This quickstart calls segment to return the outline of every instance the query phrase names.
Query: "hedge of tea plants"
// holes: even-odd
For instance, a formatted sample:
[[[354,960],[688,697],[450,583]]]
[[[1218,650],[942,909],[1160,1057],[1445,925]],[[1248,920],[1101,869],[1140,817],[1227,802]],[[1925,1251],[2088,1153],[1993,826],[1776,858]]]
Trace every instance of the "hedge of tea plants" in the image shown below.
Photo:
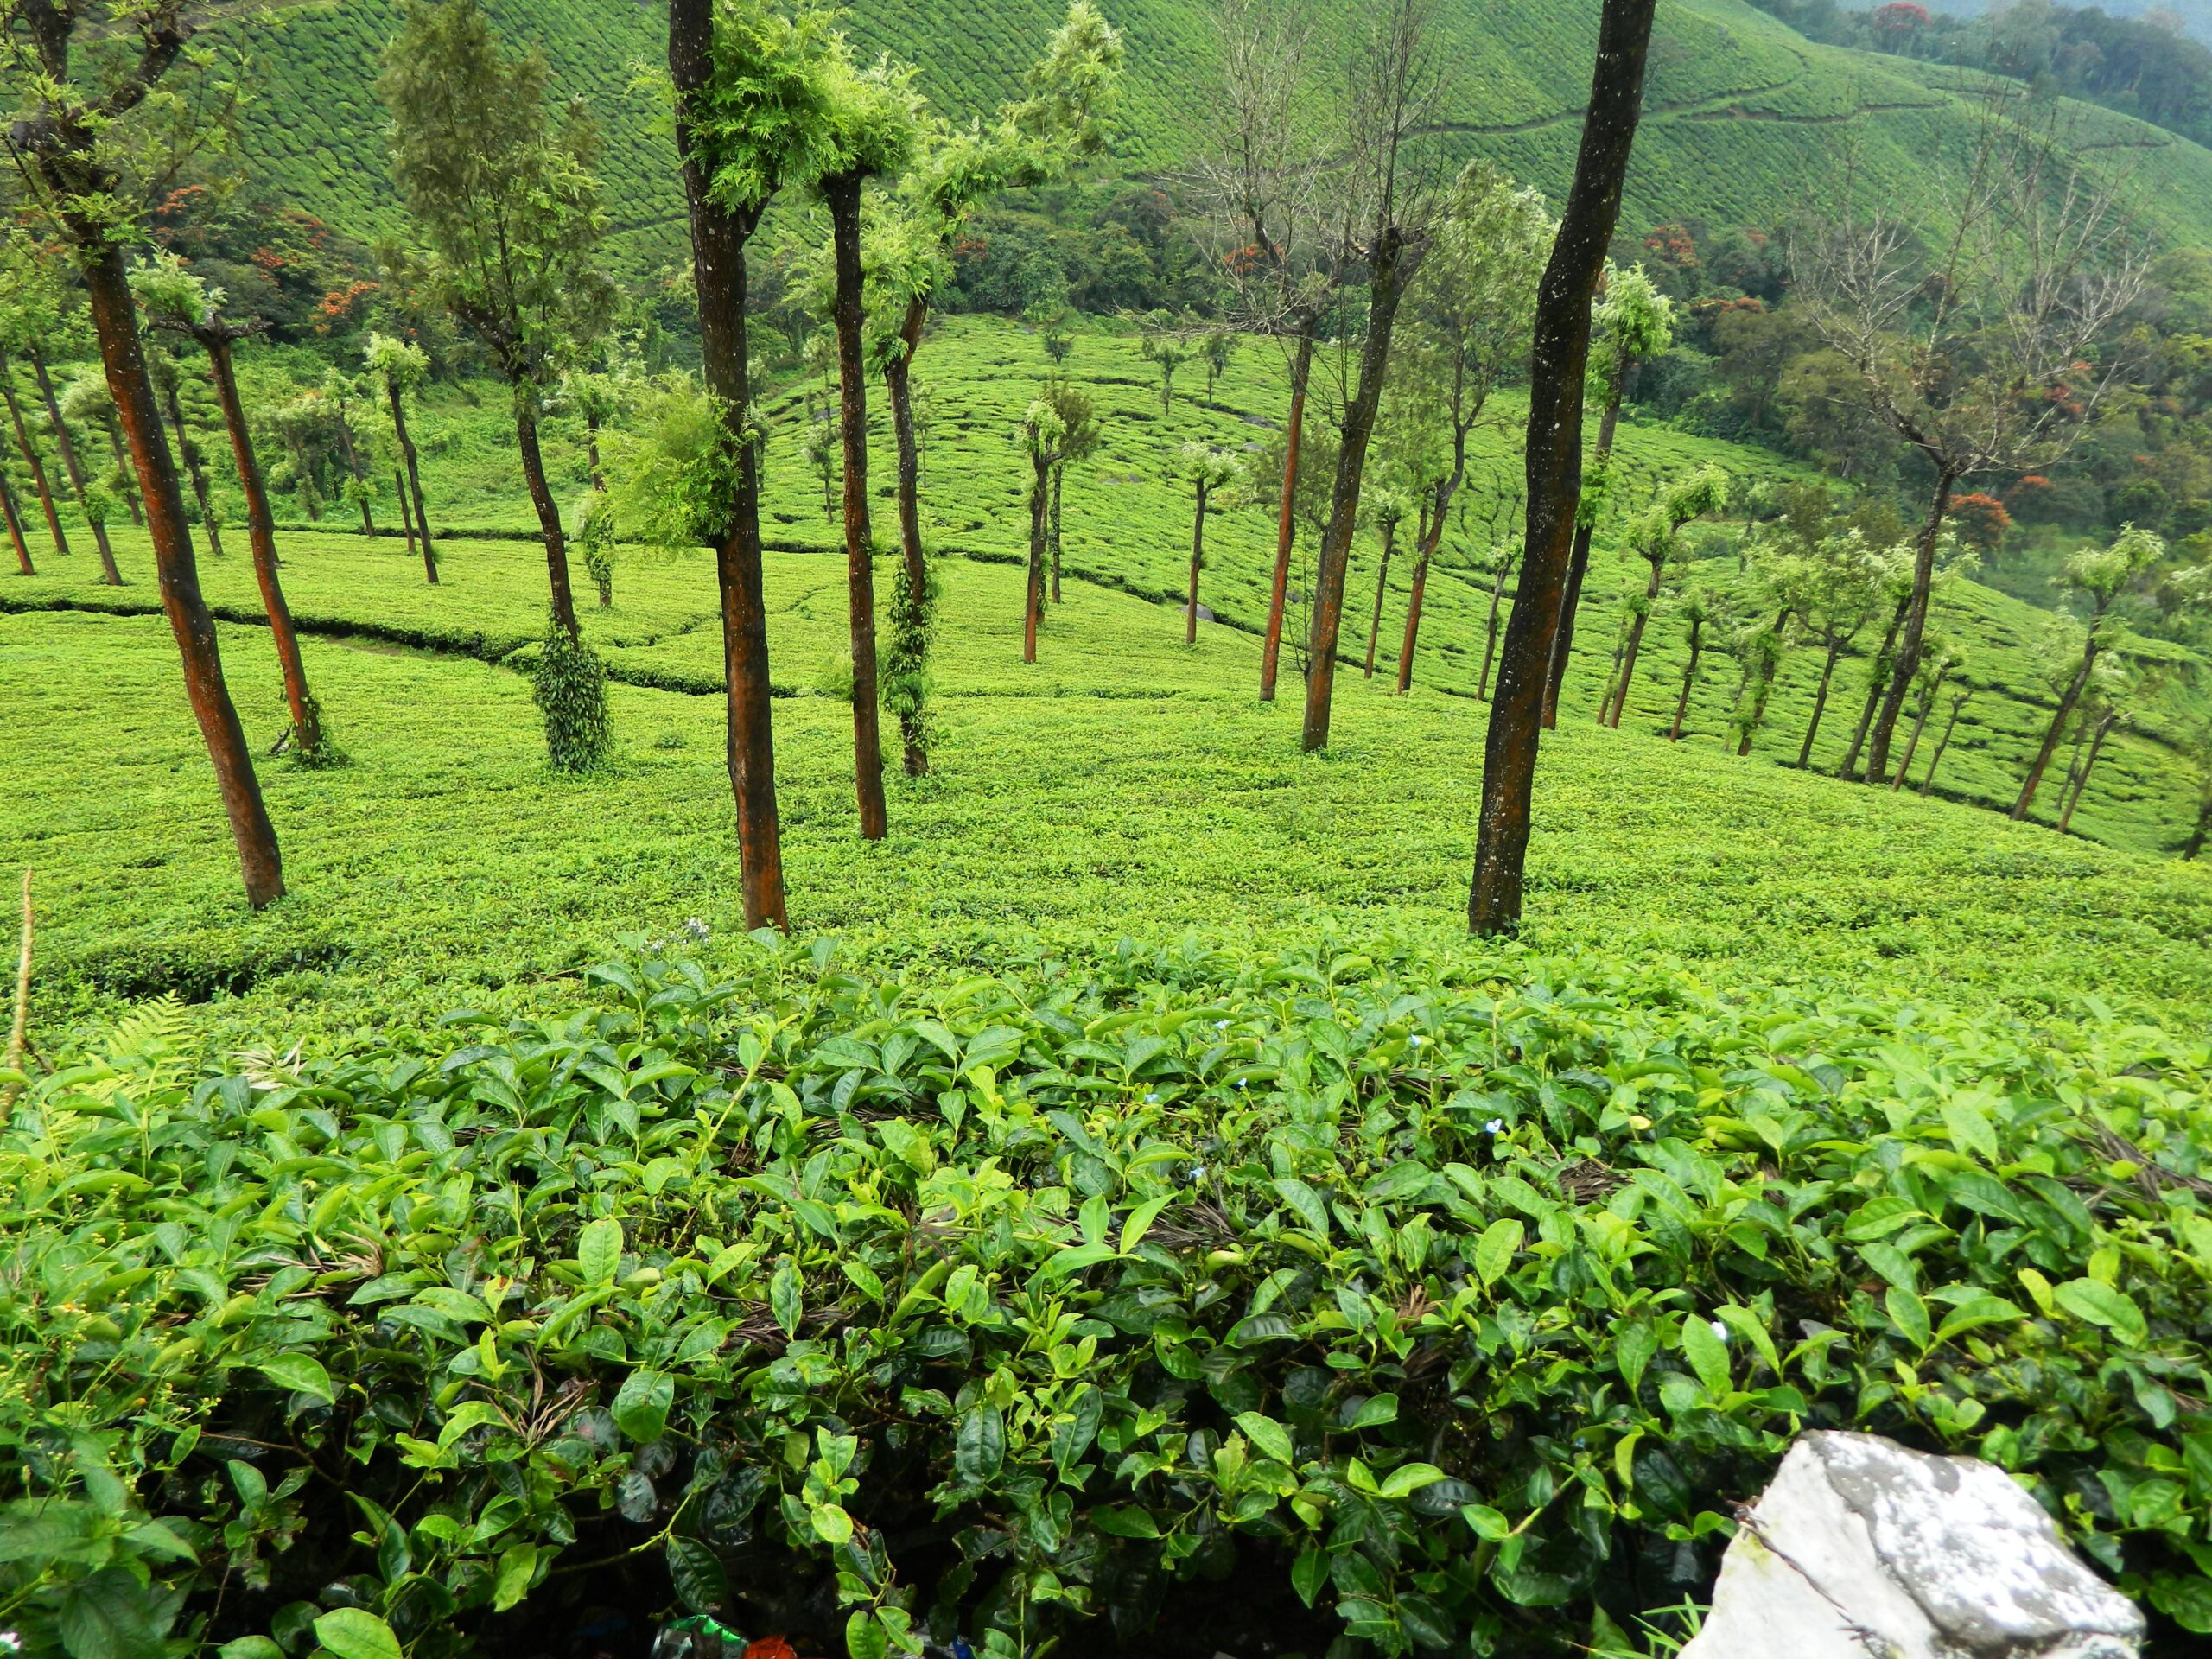
[[[34,1655],[364,1659],[550,1652],[612,1605],[637,1632],[692,1612],[813,1652],[1078,1651],[1553,1652],[1708,1592],[1733,1504],[1755,1494],[1800,1429],[1850,1426],[1993,1460],[2021,1479],[2087,1557],[2152,1612],[2155,1650],[2179,1654],[2212,1628],[2212,1428],[2205,1418],[2212,1239],[2207,1046],[2141,1027],[2054,1033],[2003,1017],[1765,993],[1732,998],[1605,962],[1505,977],[1498,958],[1125,953],[1080,975],[1052,965],[919,994],[841,971],[831,948],[764,944],[731,982],[651,949],[594,970],[567,1017],[506,1025],[474,1013],[326,1057],[273,1044],[202,1068],[158,1008],[24,1077],[0,1138],[0,1622]]]

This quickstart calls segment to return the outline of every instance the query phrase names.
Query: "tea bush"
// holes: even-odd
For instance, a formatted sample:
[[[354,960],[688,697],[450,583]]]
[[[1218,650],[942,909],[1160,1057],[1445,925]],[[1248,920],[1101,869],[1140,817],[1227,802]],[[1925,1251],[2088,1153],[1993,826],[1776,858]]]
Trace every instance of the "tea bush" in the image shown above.
[[[1505,972],[1525,957],[1125,951],[1083,973],[1054,963],[915,993],[766,937],[728,983],[652,946],[590,975],[600,998],[562,1018],[505,1025],[475,1013],[324,1057],[266,1050],[202,1072],[156,1014],[27,1079],[0,1141],[0,1446],[18,1484],[0,1519],[0,1616],[35,1654],[107,1659],[219,1643],[226,1659],[540,1652],[615,1578],[636,1606],[701,1611],[872,1656],[963,1637],[986,1653],[1073,1650],[1538,1653],[1702,1587],[1732,1522],[1801,1427],[1859,1426],[2010,1469],[2100,1567],[2147,1605],[2164,1653],[2212,1627],[2212,1433],[2204,1427],[2212,1268],[2212,1050],[2140,1027],[2057,1034],[2007,1018],[1775,993],[1716,998],[1685,979],[1593,959],[1573,980]]]

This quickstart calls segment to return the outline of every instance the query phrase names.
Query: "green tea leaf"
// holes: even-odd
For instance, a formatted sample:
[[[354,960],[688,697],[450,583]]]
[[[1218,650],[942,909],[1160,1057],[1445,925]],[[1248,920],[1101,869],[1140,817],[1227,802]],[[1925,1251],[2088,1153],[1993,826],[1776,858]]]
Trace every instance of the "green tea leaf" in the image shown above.
[[[2057,1306],[2075,1317],[2109,1330],[2132,1346],[2141,1346],[2148,1340],[2147,1323],[2139,1306],[2126,1293],[2088,1278],[2078,1278],[2057,1286],[2052,1294]]]
[[[627,1376],[612,1404],[612,1414],[624,1434],[640,1444],[650,1444],[661,1438],[673,1400],[674,1380],[665,1373],[639,1369]]]
[[[1485,1287],[1493,1286],[1508,1271],[1522,1243],[1524,1230],[1521,1221],[1509,1218],[1491,1222],[1477,1241],[1473,1260],[1477,1272]]]
[[[1709,1395],[1718,1400],[1729,1391],[1731,1374],[1727,1350],[1721,1337],[1707,1320],[1694,1314],[1685,1317],[1679,1342],[1681,1351]]]
[[[322,1614],[313,1622],[315,1638],[338,1659],[401,1659],[402,1648],[396,1636],[385,1620],[360,1608],[340,1608]]]
[[[586,1224],[581,1233],[578,1247],[578,1264],[588,1287],[612,1284],[618,1270],[625,1243],[621,1222],[612,1217],[601,1217]]]
[[[334,1403],[334,1391],[328,1374],[322,1363],[305,1354],[281,1353],[254,1362],[255,1367],[281,1387],[316,1398],[326,1403]]]
[[[995,1406],[982,1404],[971,1408],[962,1418],[957,1433],[955,1451],[956,1470],[962,1483],[972,1486],[984,1484],[997,1476],[1005,1455],[1003,1416]]]

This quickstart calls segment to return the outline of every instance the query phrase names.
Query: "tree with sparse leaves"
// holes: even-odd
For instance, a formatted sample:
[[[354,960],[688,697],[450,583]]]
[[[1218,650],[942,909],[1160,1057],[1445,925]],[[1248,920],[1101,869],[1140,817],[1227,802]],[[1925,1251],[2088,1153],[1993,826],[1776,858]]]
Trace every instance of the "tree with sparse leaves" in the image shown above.
[[[1177,453],[1176,474],[1194,490],[1194,507],[1192,551],[1189,562],[1185,607],[1185,645],[1195,645],[1198,620],[1200,574],[1204,561],[1204,538],[1206,516],[1217,493],[1233,484],[1242,471],[1234,454],[1197,442],[1184,444]]]

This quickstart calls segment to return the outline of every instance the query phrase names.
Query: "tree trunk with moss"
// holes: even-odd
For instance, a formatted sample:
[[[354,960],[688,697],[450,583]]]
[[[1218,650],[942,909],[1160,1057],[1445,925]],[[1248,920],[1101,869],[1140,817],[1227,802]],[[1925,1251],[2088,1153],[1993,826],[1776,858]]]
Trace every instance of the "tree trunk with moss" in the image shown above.
[[[41,353],[34,347],[27,354],[48,412],[50,427],[72,487],[82,508],[87,481]],[[101,564],[103,583],[112,586],[124,585],[105,524],[86,514]]]

